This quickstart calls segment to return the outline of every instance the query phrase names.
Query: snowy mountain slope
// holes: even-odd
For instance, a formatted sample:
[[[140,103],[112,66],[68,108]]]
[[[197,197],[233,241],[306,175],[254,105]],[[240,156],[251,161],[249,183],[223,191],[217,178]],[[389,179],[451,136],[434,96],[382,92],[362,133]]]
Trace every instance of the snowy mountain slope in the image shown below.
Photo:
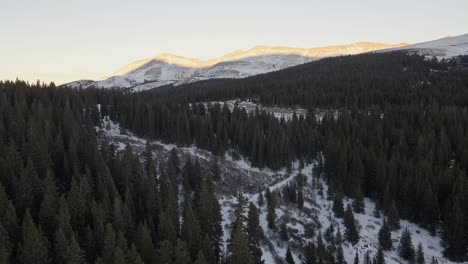
[[[304,189],[304,209],[300,210],[297,206],[278,196],[276,212],[277,217],[275,223],[278,227],[282,222],[286,222],[289,238],[286,242],[282,240],[278,230],[269,229],[267,223],[267,209],[265,205],[260,207],[260,224],[263,234],[261,244],[265,264],[276,264],[285,263],[284,259],[287,247],[290,247],[296,263],[300,263],[301,249],[307,242],[316,240],[319,233],[325,236],[327,228],[333,223],[336,232],[339,226],[342,237],[346,229],[342,219],[334,217],[332,206],[333,202],[327,199],[328,188],[325,181],[313,173],[314,163],[308,164],[301,169],[297,161],[289,172],[285,169],[275,172],[268,169],[260,169],[253,167],[244,160],[234,160],[231,156],[227,155],[219,161],[222,179],[215,185],[221,207],[225,250],[230,238],[232,224],[234,220],[234,212],[237,202],[235,195],[238,191],[242,191],[248,200],[257,205],[259,192],[268,188],[274,193],[280,192],[283,187],[296,180],[298,173],[305,175],[307,180]],[[382,224],[383,218],[374,216],[375,204],[368,199],[365,199],[365,210],[363,214],[354,214],[359,229],[360,237],[359,242],[355,245],[345,242],[341,243],[347,263],[352,263],[356,252],[361,260],[368,251],[374,257],[378,247],[378,232]],[[399,258],[397,251],[398,243],[403,229],[408,228],[412,235],[412,240],[414,245],[421,243],[424,248],[426,263],[431,263],[433,258],[441,264],[449,264],[453,263],[442,257],[443,248],[440,236],[433,236],[426,230],[413,223],[402,220],[400,230],[392,231],[393,249],[384,252],[385,260],[387,264],[407,263]],[[131,145],[133,150],[140,154],[145,148],[146,140],[134,136],[130,133],[121,134],[120,126],[104,117],[101,128],[97,128],[99,139],[112,142],[117,146],[117,150],[123,150],[127,144]],[[199,160],[202,169],[207,170],[215,157],[208,152],[194,147],[179,148],[175,145],[152,141],[151,145],[154,157],[159,161],[165,161],[174,147],[183,164],[187,157]],[[345,206],[352,201],[346,197],[344,201]]]
[[[400,50],[405,50],[418,53],[418,54],[430,57],[436,57],[439,59],[450,58],[455,57],[461,55],[468,55],[468,34],[452,37],[448,37],[426,42],[406,46],[382,50],[382,52]]]
[[[125,88],[133,88],[133,90],[145,90],[169,84],[180,84],[202,80],[221,78],[242,78],[263,73],[279,70],[319,59],[324,57],[362,53],[386,48],[399,47],[406,44],[388,44],[364,42],[359,42],[354,44],[305,49],[299,48],[258,46],[248,50],[241,50],[232,52],[220,57],[208,60],[193,59],[170,54],[162,54],[155,57],[136,61],[126,66],[109,77],[99,80],[82,80],[73,82],[66,85],[74,88],[81,87],[86,88],[92,86],[106,88],[116,87]]]

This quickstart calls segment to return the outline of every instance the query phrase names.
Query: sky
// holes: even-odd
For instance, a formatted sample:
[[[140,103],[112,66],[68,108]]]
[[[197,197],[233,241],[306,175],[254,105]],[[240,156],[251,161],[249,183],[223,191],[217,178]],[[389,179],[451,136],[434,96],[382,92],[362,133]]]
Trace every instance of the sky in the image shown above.
[[[365,41],[392,43],[415,43],[453,35],[468,34],[468,0],[361,0],[357,1],[343,0],[238,0],[234,1],[216,0],[183,1],[179,0],[134,0],[130,1],[110,0],[0,0],[0,80],[17,78],[33,82],[38,80],[60,84],[79,79],[94,79],[109,75],[132,61],[168,52],[183,56],[204,59],[213,58],[238,49],[246,49],[259,45],[276,45],[308,48]]]

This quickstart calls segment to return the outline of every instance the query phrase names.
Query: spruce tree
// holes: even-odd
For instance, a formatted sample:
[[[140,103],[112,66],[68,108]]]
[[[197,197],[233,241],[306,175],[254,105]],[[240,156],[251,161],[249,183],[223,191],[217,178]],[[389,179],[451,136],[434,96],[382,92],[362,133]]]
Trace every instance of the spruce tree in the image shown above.
[[[275,223],[276,215],[275,210],[276,206],[275,203],[275,199],[269,188],[268,188],[266,193],[267,205],[267,216],[268,228],[273,229],[277,228],[276,227]]]
[[[176,264],[189,264],[192,262],[188,251],[187,246],[185,242],[179,239],[178,238],[174,252],[175,259],[173,263]]]
[[[191,207],[190,202],[186,202],[184,209],[184,216],[182,230],[182,237],[187,244],[188,249],[192,258],[196,259],[198,253],[201,249],[200,244],[201,246],[202,239],[200,226],[197,218],[194,214]]]
[[[377,252],[376,259],[376,264],[385,264],[385,259],[382,247],[379,247]]]
[[[166,240],[162,240],[164,241],[159,242],[156,256],[156,260],[153,260],[149,262],[144,261],[146,262],[144,263],[173,263],[174,251],[174,247],[171,241]]]
[[[5,230],[0,220],[0,263],[10,263],[10,257],[12,252],[13,246],[10,240],[10,238],[6,229]]]
[[[343,197],[341,192],[337,192],[334,197],[333,204],[333,210],[335,217],[340,218],[341,218],[344,216],[344,212]]]
[[[346,228],[345,235],[346,240],[347,240],[353,244],[356,244],[359,240],[359,234],[356,225],[354,216],[350,205],[348,205],[344,215],[344,224]]]
[[[414,247],[412,243],[412,240],[410,231],[406,228],[403,232],[401,237],[400,242],[398,249],[399,255],[404,259],[409,261],[413,261],[415,256],[415,252]]]
[[[140,224],[137,231],[136,238],[136,246],[139,252],[141,257],[145,263],[150,263],[154,262],[155,250],[154,246],[148,227],[144,224]]]
[[[234,231],[232,235],[230,247],[230,254],[228,257],[227,262],[230,264],[255,264],[254,258],[250,252],[249,247],[249,243],[244,233],[242,226],[238,224],[234,227]]]
[[[309,242],[304,248],[302,253],[303,257],[302,258],[302,262],[305,264],[316,264],[317,262],[317,250],[315,244]]]
[[[390,250],[392,247],[392,243],[391,232],[390,227],[385,217],[381,228],[379,231],[378,236],[379,243],[383,250]]]
[[[425,263],[425,259],[423,247],[421,243],[419,243],[418,246],[416,254],[416,262],[419,264],[423,264]]]
[[[280,235],[282,240],[285,241],[289,240],[289,238],[286,224],[287,223],[283,222],[282,223],[280,226]]]
[[[444,222],[443,237],[447,245],[447,246],[444,252],[444,255],[453,260],[458,261],[462,261],[467,252],[466,243],[465,232],[468,232],[465,228],[463,215],[457,198],[456,198],[451,207],[447,217]]]
[[[258,196],[258,200],[257,202],[260,208],[263,207],[264,203],[264,199],[263,192],[260,192]]]
[[[207,260],[206,260],[204,255],[202,251],[199,251],[197,255],[197,260],[196,258],[195,264],[208,264]]]
[[[364,256],[363,263],[364,264],[372,264],[372,260],[370,254],[370,253],[371,252],[367,251]]]
[[[43,235],[41,230],[37,228],[37,227],[28,210],[27,209],[24,217],[21,230],[21,242],[18,249],[18,258],[22,263],[29,264],[36,264],[47,263],[49,262],[48,255],[48,242]]]
[[[293,258],[292,254],[289,247],[288,246],[285,257],[286,263],[291,264],[295,264],[295,262]]]
[[[346,264],[346,260],[344,258],[344,254],[343,249],[341,245],[339,245],[336,252],[336,263],[339,264]]]
[[[297,201],[298,207],[299,209],[303,209],[304,205],[304,199],[302,187],[300,187],[298,191],[297,197]]]
[[[395,230],[400,228],[400,216],[394,200],[393,200],[388,212],[387,217],[388,215],[388,224],[390,225],[391,229]]]
[[[261,238],[261,233],[262,231],[260,225],[259,219],[259,215],[257,207],[251,202],[249,205],[248,217],[247,222],[247,235],[249,243],[250,252],[254,258],[254,262],[257,264],[261,264],[262,263],[261,259],[262,253],[259,242]]]

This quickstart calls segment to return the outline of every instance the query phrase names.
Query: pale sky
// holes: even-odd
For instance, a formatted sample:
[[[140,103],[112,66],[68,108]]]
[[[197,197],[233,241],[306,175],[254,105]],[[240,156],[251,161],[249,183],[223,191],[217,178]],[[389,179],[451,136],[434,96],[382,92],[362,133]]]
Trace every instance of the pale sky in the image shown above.
[[[174,0],[136,0],[130,1],[106,0],[0,0],[0,80],[17,78],[30,81],[54,81],[58,84],[79,79],[92,79],[108,75],[135,60],[154,56],[164,52],[204,59],[219,56],[237,49],[246,49],[259,45],[277,45],[308,48],[328,45],[345,44],[360,41],[370,41],[390,43],[415,43],[443,37],[449,35],[459,35],[468,33],[468,0],[462,0],[358,0],[234,0],[195,0],[190,1]]]

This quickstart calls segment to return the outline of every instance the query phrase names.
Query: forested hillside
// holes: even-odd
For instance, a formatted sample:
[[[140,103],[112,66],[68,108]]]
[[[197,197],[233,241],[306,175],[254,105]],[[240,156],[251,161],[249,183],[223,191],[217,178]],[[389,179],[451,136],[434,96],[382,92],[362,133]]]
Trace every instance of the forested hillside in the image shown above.
[[[463,63],[468,58],[462,57],[449,61],[429,60],[421,56],[395,52],[383,54],[367,54],[326,59],[277,72],[240,80],[209,81],[117,97],[110,103],[119,115],[117,120],[126,128],[139,135],[184,145],[194,144],[219,154],[229,150],[247,157],[255,166],[277,169],[296,160],[311,161],[320,153],[326,158],[318,170],[325,176],[334,192],[355,198],[358,210],[363,197],[370,197],[385,211],[416,222],[436,233],[440,231],[446,242],[446,255],[456,260],[466,257],[468,238],[468,177],[468,115],[468,70]],[[217,104],[206,107],[195,102],[219,101],[237,98],[254,100],[265,105],[298,106],[310,110],[306,117],[294,117],[289,121],[275,118],[267,113],[257,111],[250,115],[238,107],[231,112]],[[319,123],[316,117],[318,110],[327,113]]]
[[[209,170],[202,169],[197,161],[188,159],[183,163],[174,150],[166,158],[154,159],[149,143],[140,155],[129,146],[122,151],[97,136],[96,128],[114,123],[120,125],[120,132],[181,147],[192,146],[210,151],[222,160],[226,155],[235,159],[245,158],[260,169],[291,170],[294,162],[304,165],[314,163],[314,174],[328,185],[327,194],[334,202],[333,211],[345,224],[344,240],[355,245],[356,237],[353,213],[363,214],[365,196],[376,202],[376,212],[383,212],[388,223],[382,235],[381,250],[389,250],[387,233],[400,228],[399,218],[413,221],[444,239],[444,254],[449,260],[462,262],[467,259],[468,235],[468,70],[462,66],[466,58],[440,62],[402,53],[386,53],[330,58],[273,73],[238,80],[216,80],[138,93],[116,90],[75,89],[57,88],[53,85],[29,85],[23,82],[0,82],[0,263],[231,263],[260,263],[258,210],[255,204],[242,204],[241,196],[228,245],[224,249],[221,210],[216,187],[221,174],[216,166]],[[268,213],[268,227],[287,239],[286,227],[275,225],[275,201],[281,197],[300,207],[308,184],[299,178],[276,194],[265,190],[265,206]],[[261,110],[250,113],[238,106],[231,110],[225,105],[205,102],[247,98],[265,105],[308,108],[308,115],[283,119]],[[304,263],[343,263],[341,247],[326,247],[316,241],[301,250]],[[401,258],[418,261],[410,238],[402,242]],[[353,199],[352,206],[343,209],[343,196]],[[289,250],[288,264],[294,260]]]

